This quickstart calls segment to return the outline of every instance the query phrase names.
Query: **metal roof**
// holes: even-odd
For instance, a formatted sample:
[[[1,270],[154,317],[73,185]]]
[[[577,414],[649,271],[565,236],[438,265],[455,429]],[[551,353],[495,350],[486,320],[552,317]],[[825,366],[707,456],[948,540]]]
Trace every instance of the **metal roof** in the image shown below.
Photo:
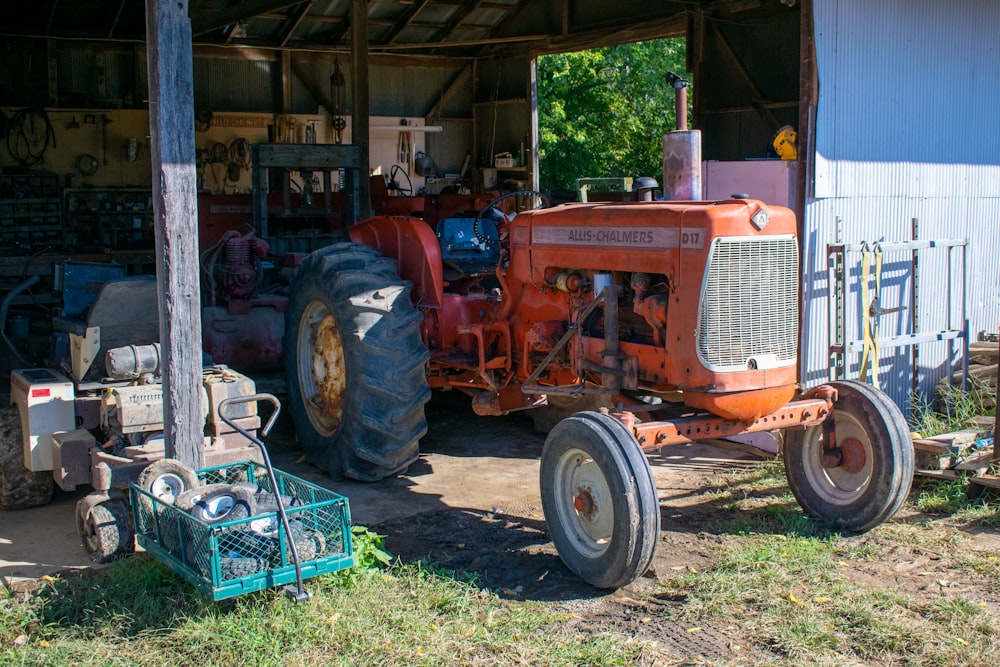
[[[697,11],[720,19],[749,20],[772,13],[789,10],[798,0],[666,0],[655,2],[622,3],[612,0],[411,0],[367,0],[369,53],[431,55],[453,58],[485,57],[508,51],[556,52],[683,34],[690,16]],[[349,51],[351,0],[188,0],[195,44],[321,51]],[[141,0],[42,0],[34,2],[0,2],[0,36],[143,42],[145,30],[145,2]]]

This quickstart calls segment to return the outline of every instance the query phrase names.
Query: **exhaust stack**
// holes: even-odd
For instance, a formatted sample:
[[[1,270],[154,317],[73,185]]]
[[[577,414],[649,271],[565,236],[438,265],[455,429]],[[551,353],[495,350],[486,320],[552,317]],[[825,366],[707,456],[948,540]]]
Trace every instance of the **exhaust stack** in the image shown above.
[[[663,194],[665,200],[677,200],[700,201],[702,196],[701,134],[699,130],[688,130],[687,125],[687,91],[688,81],[669,71],[666,76],[666,81],[675,91],[675,115],[678,129],[663,136]]]

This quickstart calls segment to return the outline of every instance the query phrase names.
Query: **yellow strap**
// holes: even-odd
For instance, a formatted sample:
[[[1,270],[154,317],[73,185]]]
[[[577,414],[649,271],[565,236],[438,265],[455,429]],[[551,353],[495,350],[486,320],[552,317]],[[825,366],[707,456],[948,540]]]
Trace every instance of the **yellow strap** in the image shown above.
[[[862,254],[860,284],[860,293],[862,305],[862,321],[861,325],[863,338],[863,351],[860,372],[860,381],[867,382],[869,365],[872,348],[872,341],[870,327],[870,304],[868,299],[872,253],[868,248],[867,243],[862,243]]]
[[[875,287],[871,310],[874,311],[870,320],[872,344],[872,357],[871,361],[872,377],[872,384],[875,388],[880,389],[879,348],[879,323],[881,304],[881,275],[883,254],[880,246],[877,242],[874,247],[875,266],[874,273]]]
[[[863,383],[868,381],[870,367],[871,383],[875,388],[880,388],[879,373],[878,315],[877,310],[880,306],[882,255],[880,245],[876,243],[873,250],[869,250],[867,244],[863,245],[862,255],[861,284],[863,351],[860,373],[860,379]],[[871,300],[869,300],[869,283],[874,277],[874,288]],[[875,260],[874,276],[871,276],[872,260]]]

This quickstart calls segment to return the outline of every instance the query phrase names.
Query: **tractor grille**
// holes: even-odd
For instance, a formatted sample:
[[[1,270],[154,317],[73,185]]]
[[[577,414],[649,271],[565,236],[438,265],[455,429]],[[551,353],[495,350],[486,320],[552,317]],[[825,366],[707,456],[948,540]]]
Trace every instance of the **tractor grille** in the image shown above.
[[[719,371],[745,370],[751,356],[780,366],[795,362],[797,350],[799,269],[797,240],[792,236],[737,238],[718,238],[712,243],[697,327],[698,355],[707,368]]]

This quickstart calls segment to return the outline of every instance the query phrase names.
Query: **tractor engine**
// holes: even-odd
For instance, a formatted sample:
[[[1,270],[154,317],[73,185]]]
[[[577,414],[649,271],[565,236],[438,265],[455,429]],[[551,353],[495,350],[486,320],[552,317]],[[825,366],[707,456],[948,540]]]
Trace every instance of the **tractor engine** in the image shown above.
[[[249,372],[278,370],[281,364],[281,340],[283,333],[283,312],[287,299],[273,294],[261,294],[260,278],[263,273],[263,260],[269,253],[269,245],[251,232],[244,234],[229,230],[210,248],[202,253],[201,260],[202,267],[203,307],[202,312],[203,348],[213,361]]]
[[[645,202],[614,204],[575,204],[521,213],[510,224],[510,260],[506,275],[511,299],[512,339],[533,343],[514,347],[526,392],[544,393],[547,387],[564,391],[590,383],[612,391],[680,397],[686,405],[747,423],[773,411],[793,398],[796,379],[798,315],[798,248],[793,212],[749,199],[721,202]],[[580,336],[573,344],[559,339],[572,328]]]
[[[209,279],[210,301],[214,304],[216,300],[246,299],[254,294],[257,288],[261,259],[265,257],[269,251],[268,244],[255,236],[253,232],[241,235],[237,232],[231,231],[223,235],[219,242],[203,254],[203,269]]]

